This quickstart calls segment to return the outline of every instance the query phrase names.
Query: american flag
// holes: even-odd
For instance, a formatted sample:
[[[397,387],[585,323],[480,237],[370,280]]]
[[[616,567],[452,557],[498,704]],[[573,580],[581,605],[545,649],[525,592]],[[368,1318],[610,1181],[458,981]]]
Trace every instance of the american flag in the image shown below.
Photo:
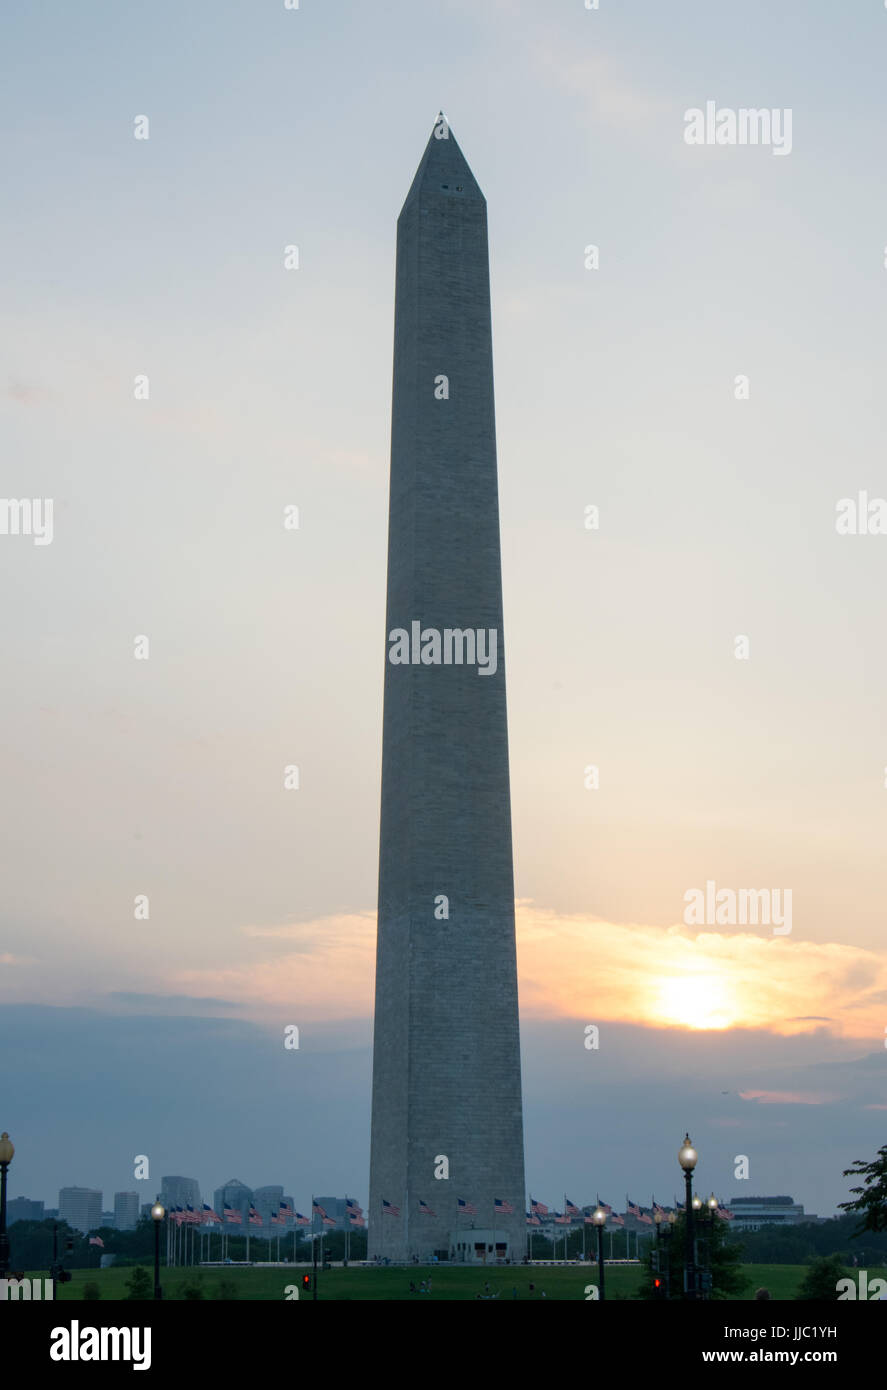
[[[236,1224],[242,1224],[242,1212],[233,1208],[226,1202],[224,1205],[224,1220],[229,1223]]]
[[[183,1208],[177,1205],[172,1210],[172,1216],[177,1225],[180,1226],[185,1218],[185,1214]]]
[[[362,1209],[354,1199],[346,1199],[346,1207],[350,1213],[353,1213],[357,1215],[362,1215],[363,1213]]]
[[[383,1215],[398,1216],[400,1215],[400,1209],[396,1206],[384,1199],[382,1201],[382,1211]]]
[[[613,1210],[610,1204],[602,1203],[598,1197],[598,1205],[607,1215],[611,1215]]]
[[[435,1217],[437,1215],[423,1199],[418,1199],[419,1214]]]
[[[190,1224],[200,1224],[200,1215],[191,1204],[188,1204],[186,1208],[185,1221]]]
[[[249,1224],[262,1226],[264,1224],[262,1216],[258,1212],[253,1205],[250,1205],[249,1210]]]
[[[301,1214],[296,1211],[294,1214],[294,1224],[302,1226],[311,1225],[311,1219],[307,1216]]]
[[[638,1206],[629,1200],[627,1206],[627,1213],[635,1218],[640,1219],[641,1214],[640,1209]]]
[[[496,1215],[514,1215],[514,1210],[513,1205],[506,1200],[498,1199],[494,1199],[494,1211]]]
[[[565,1198],[565,1211],[568,1215],[577,1217],[582,1214],[579,1208],[574,1205],[570,1200]]]
[[[349,1219],[353,1228],[364,1228],[366,1225],[365,1219],[363,1215],[350,1214]]]
[[[571,1225],[571,1218],[568,1216],[554,1211],[553,1215],[555,1224],[562,1224]]]
[[[203,1213],[204,1221],[211,1224],[214,1223],[221,1223],[221,1219],[214,1209],[207,1204],[203,1204]]]
[[[457,1201],[457,1210],[459,1214],[470,1215],[476,1215],[477,1211],[476,1206],[472,1203],[459,1198]]]
[[[285,1225],[285,1213],[279,1209],[276,1213],[272,1213],[270,1217],[270,1222],[274,1224]]]
[[[336,1220],[328,1216],[324,1216],[322,1220],[322,1226],[336,1227]]]
[[[534,1200],[530,1196],[530,1208],[532,1212],[540,1216],[544,1216],[549,1214],[549,1210],[546,1205]]]
[[[293,1207],[287,1202],[283,1200],[280,1204],[280,1211],[285,1215],[293,1215]]]
[[[526,1221],[527,1225],[537,1226],[541,1226],[541,1222],[538,1216],[534,1213],[527,1212],[526,1217]]]
[[[717,1211],[717,1215],[722,1219],[729,1221],[734,1220],[734,1213],[718,1204]]]
[[[104,1249],[104,1243],[101,1237],[94,1236],[89,1238],[89,1244],[98,1246]]]
[[[664,1215],[665,1215],[665,1209],[653,1199],[652,1210],[654,1215],[658,1213]]]
[[[312,1206],[313,1212],[323,1218],[327,1218],[327,1213],[323,1207],[315,1200],[312,1200]]]
[[[621,1215],[611,1214],[609,1222],[610,1226],[624,1226],[624,1220]]]
[[[638,1215],[638,1220],[642,1223],[649,1224],[653,1224],[652,1217],[646,1212],[642,1212]]]

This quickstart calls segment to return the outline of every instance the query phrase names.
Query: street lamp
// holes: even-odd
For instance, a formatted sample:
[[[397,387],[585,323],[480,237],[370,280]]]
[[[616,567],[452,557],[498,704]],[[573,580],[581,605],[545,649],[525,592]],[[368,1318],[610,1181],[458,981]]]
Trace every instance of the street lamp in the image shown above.
[[[687,1132],[678,1155],[680,1165],[684,1173],[686,1193],[686,1224],[685,1297],[691,1300],[697,1298],[696,1282],[694,1228],[693,1218],[694,1204],[692,1193],[692,1174],[698,1159],[698,1155]]]
[[[5,1278],[9,1270],[9,1245],[6,1221],[7,1199],[7,1170],[15,1151],[14,1146],[10,1140],[8,1133],[4,1131],[0,1137],[0,1277]]]
[[[712,1192],[705,1204],[707,1211],[705,1251],[705,1264],[702,1281],[702,1299],[709,1299],[712,1285],[715,1219],[718,1206],[717,1199]]]
[[[606,1220],[606,1212],[599,1207],[594,1211],[592,1219],[597,1231],[598,1259],[599,1285],[599,1300],[604,1302],[605,1296],[603,1246],[603,1233]]]
[[[162,1300],[162,1291],[160,1283],[160,1227],[166,1215],[166,1211],[163,1205],[158,1201],[151,1209],[151,1215],[154,1225],[154,1300]]]

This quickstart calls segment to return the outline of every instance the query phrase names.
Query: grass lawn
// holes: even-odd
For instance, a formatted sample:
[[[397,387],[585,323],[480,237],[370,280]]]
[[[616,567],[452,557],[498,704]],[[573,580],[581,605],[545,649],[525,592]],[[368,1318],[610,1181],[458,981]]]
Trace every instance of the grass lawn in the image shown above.
[[[514,1301],[512,1290],[516,1287],[518,1300],[541,1299],[543,1289],[547,1299],[584,1301],[586,1285],[597,1282],[596,1266],[501,1267],[492,1269],[438,1266],[431,1268],[335,1268],[319,1275],[318,1299],[328,1301],[374,1301],[413,1300],[418,1302],[475,1300],[488,1280],[492,1293],[498,1292],[500,1301]],[[223,1282],[232,1286],[238,1300],[284,1300],[287,1285],[298,1284],[311,1266],[301,1265],[288,1268],[161,1269],[161,1280],[165,1299],[183,1299],[183,1287],[197,1279],[209,1300]],[[59,1300],[82,1301],[86,1283],[97,1283],[104,1301],[124,1300],[131,1269],[112,1267],[105,1270],[73,1270],[71,1283],[58,1286]],[[743,1298],[751,1300],[757,1287],[767,1287],[773,1300],[793,1300],[806,1268],[798,1265],[744,1265],[750,1284]],[[629,1299],[635,1296],[642,1277],[638,1266],[614,1266],[606,1268],[606,1294],[611,1299]],[[409,1294],[409,1284],[431,1276],[433,1294]],[[887,1278],[887,1269],[868,1269],[869,1278]],[[45,1277],[45,1271],[32,1271],[33,1277]],[[530,1281],[536,1285],[532,1294],[529,1289]],[[153,1280],[153,1267],[146,1267]]]

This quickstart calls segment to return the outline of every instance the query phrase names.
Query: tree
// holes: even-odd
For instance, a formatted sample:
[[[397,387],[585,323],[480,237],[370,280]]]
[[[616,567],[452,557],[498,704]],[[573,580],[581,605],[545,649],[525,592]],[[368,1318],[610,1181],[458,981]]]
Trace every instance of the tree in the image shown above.
[[[851,1167],[843,1172],[843,1176],[865,1176],[864,1186],[849,1189],[855,1195],[857,1200],[839,1204],[839,1208],[863,1217],[862,1223],[853,1234],[857,1237],[867,1231],[876,1232],[887,1230],[887,1144],[879,1149],[876,1159],[867,1164],[858,1159]]]
[[[236,1300],[238,1296],[238,1292],[237,1287],[233,1280],[221,1279],[213,1290],[212,1298],[219,1300]]]
[[[147,1270],[142,1266],[135,1266],[127,1283],[128,1292],[126,1296],[128,1300],[143,1300],[152,1298],[152,1280]]]
[[[83,1298],[86,1301],[96,1301],[101,1299],[101,1291],[99,1285],[94,1281],[89,1281],[84,1285]]]
[[[59,1261],[69,1269],[83,1268],[88,1262],[88,1247],[81,1232],[73,1230],[65,1221],[57,1222],[48,1218],[41,1221],[24,1221],[13,1223],[9,1230],[9,1236],[15,1267],[29,1269],[48,1269],[52,1260],[53,1238],[53,1226],[58,1224],[58,1239]],[[68,1237],[73,1238],[75,1245],[74,1252],[68,1253],[66,1247]]]
[[[693,1219],[697,1250],[697,1281],[702,1267],[710,1269],[712,1281],[708,1295],[713,1301],[743,1294],[749,1285],[748,1277],[741,1270],[742,1245],[730,1239],[728,1223],[720,1218],[696,1213]],[[668,1237],[663,1235],[658,1245],[654,1239],[641,1257],[644,1276],[638,1297],[647,1300],[664,1298],[663,1288],[668,1287],[671,1301],[684,1298],[684,1278],[686,1262],[686,1214],[680,1211]],[[654,1281],[660,1279],[660,1289],[655,1288]],[[661,1268],[656,1270],[657,1254]],[[666,1280],[666,1263],[669,1275]]]
[[[182,1295],[184,1299],[192,1301],[204,1300],[204,1294],[201,1278],[198,1276],[193,1278],[183,1286],[183,1291]]]
[[[839,1254],[828,1255],[810,1260],[808,1271],[795,1296],[796,1300],[809,1301],[839,1301],[837,1285],[838,1281],[846,1275],[843,1259]]]

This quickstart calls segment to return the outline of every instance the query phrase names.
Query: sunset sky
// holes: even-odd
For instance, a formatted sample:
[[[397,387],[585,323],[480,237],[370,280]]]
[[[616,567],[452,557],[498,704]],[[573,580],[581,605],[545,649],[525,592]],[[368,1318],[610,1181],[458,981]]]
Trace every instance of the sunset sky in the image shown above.
[[[785,1193],[826,1215],[848,1194],[841,1170],[885,1143],[887,1076],[885,537],[836,534],[839,499],[883,495],[887,187],[881,177],[886,9],[804,0],[734,5],[505,0],[261,3],[92,4],[91,17],[53,0],[4,21],[11,66],[2,101],[13,215],[4,235],[0,495],[54,498],[53,544],[0,534],[3,623],[0,990],[4,1077],[1,1123],[17,1144],[10,1191],[48,1201],[68,1183],[131,1190],[133,1155],[148,1152],[155,1172],[196,1175],[207,1193],[226,1178],[366,1196],[380,776],[395,220],[440,107],[488,199],[528,1181],[539,1200],[671,1200],[684,1130],[700,1148],[699,1182],[722,1197]],[[684,112],[707,102],[793,110],[793,151],[685,145]],[[717,888],[792,891],[792,928],[685,923],[686,893]],[[286,1023],[300,1026],[299,1052],[283,1050]],[[750,1180],[733,1180],[736,1154],[750,1155]],[[300,507],[300,530],[283,529],[285,506]],[[284,768],[297,764],[300,790],[284,790]],[[137,375],[150,377],[150,400],[133,398]],[[137,116],[150,117],[150,140],[133,139]],[[286,246],[299,245],[299,270],[284,269]],[[150,660],[133,659],[137,637],[150,638]],[[587,245],[600,247],[600,269],[585,270]]]

